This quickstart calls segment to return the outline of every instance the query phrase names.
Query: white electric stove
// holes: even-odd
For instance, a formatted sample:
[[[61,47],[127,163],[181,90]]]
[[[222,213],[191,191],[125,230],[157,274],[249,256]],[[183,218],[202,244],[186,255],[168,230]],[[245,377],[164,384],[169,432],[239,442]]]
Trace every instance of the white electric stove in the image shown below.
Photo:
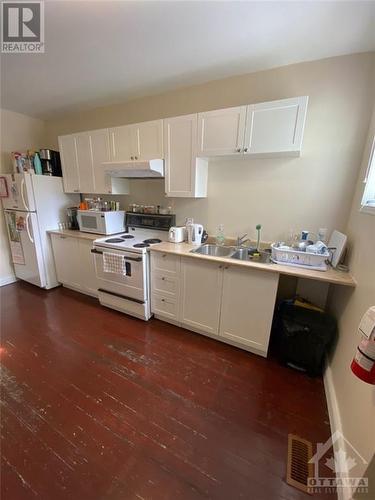
[[[101,304],[147,321],[151,317],[150,294],[150,265],[149,250],[152,245],[168,240],[169,227],[175,225],[175,215],[158,215],[134,214],[126,214],[125,220],[126,232],[99,238],[94,241],[92,252],[94,254],[96,274],[98,282],[98,297]],[[105,252],[118,254],[124,259],[126,272],[121,274],[104,271],[103,256]]]

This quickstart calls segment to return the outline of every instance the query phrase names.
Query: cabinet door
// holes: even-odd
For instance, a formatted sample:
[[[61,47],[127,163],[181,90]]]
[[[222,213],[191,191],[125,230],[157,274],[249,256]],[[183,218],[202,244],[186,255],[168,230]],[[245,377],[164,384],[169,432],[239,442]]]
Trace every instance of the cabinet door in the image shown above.
[[[244,136],[246,116],[246,106],[241,106],[224,109],[201,113],[198,114],[198,156],[218,156],[238,154],[242,154],[243,150]]]
[[[61,159],[63,178],[64,191],[68,193],[80,192],[80,187],[78,167],[77,158],[76,143],[75,136],[71,135],[61,136],[58,139]]]
[[[275,273],[243,268],[238,266],[226,266],[224,272],[220,327],[219,335],[236,342],[250,347],[256,352],[266,357],[267,353],[278,284],[279,275]]]
[[[62,283],[76,288],[80,288],[80,263],[78,239],[59,235],[52,234],[51,237],[54,257],[58,281]]]
[[[91,142],[89,133],[84,133],[75,135],[76,141],[77,161],[80,181],[79,184],[80,192],[87,193],[91,193],[95,192],[95,187],[93,167],[92,159]]]
[[[221,265],[203,260],[202,261],[192,258],[183,258],[181,261],[181,323],[196,330],[218,335],[223,273]]]
[[[307,109],[308,97],[294,98],[249,105],[247,114],[245,140],[245,154],[253,155],[276,156],[285,155],[298,156],[301,149],[306,115]]]
[[[111,159],[113,161],[129,161],[134,160],[135,153],[134,148],[134,130],[133,125],[127,125],[119,127],[111,128],[109,131],[110,137]]]
[[[91,147],[92,153],[93,169],[95,184],[95,193],[101,194],[108,193],[112,193],[110,176],[105,173],[105,166],[101,163],[110,161],[109,136],[108,129],[104,129],[100,130],[97,130],[90,132]]]
[[[155,120],[134,125],[135,151],[134,150],[135,159],[147,160],[158,159],[163,159],[163,120]]]
[[[95,296],[97,296],[98,292],[98,288],[95,268],[94,257],[91,252],[92,246],[92,240],[87,240],[81,239],[78,240],[79,246],[80,272],[80,287],[83,291]]]
[[[194,197],[196,158],[197,115],[193,114],[164,120],[164,140],[165,144],[164,148],[165,158],[165,173],[166,195],[173,197]]]

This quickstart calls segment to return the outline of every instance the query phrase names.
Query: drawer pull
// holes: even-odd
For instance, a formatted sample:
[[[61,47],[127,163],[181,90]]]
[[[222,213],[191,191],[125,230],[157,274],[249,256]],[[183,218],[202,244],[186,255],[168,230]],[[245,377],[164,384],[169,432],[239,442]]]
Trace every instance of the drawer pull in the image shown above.
[[[161,299],[161,302],[165,302],[165,299]]]
[[[162,257],[165,258],[166,256],[166,254],[162,254]]]
[[[162,277],[161,280],[165,281],[165,277]]]

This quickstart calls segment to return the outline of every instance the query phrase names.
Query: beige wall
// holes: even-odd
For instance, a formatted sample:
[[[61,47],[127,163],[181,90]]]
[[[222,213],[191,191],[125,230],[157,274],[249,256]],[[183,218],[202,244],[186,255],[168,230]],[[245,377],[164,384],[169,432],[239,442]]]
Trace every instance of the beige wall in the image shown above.
[[[132,195],[123,199],[124,204],[143,201],[173,206],[181,223],[187,215],[206,225],[210,233],[215,233],[218,223],[224,223],[227,236],[247,232],[254,236],[256,223],[262,223],[264,240],[284,238],[291,228],[298,230],[305,228],[315,231],[319,227],[345,229],[370,116],[369,95],[372,84],[371,75],[375,60],[374,52],[341,57],[294,65],[226,79],[112,106],[66,116],[48,122],[50,144],[56,148],[58,135],[81,130],[86,130],[235,105],[302,95],[310,96],[302,157],[297,159],[229,160],[211,161],[209,168],[208,198],[200,200],[164,198],[162,181],[132,181]]]
[[[339,321],[339,340],[330,364],[335,392],[340,413],[342,426],[344,435],[358,450],[369,463],[375,452],[375,433],[374,429],[375,413],[375,394],[374,387],[361,381],[352,374],[350,366],[359,338],[357,330],[361,317],[370,306],[375,306],[375,216],[358,212],[363,192],[363,181],[368,162],[371,146],[375,133],[375,106],[372,118],[360,173],[356,187],[355,195],[347,228],[347,232],[351,242],[352,250],[349,262],[350,268],[358,283],[357,288],[353,291],[337,287],[332,298],[332,309]],[[366,466],[361,466],[364,473]]]
[[[13,151],[25,151],[28,149],[39,149],[45,145],[45,126],[43,121],[18,113],[1,109],[1,116],[0,173],[12,173],[12,167],[9,154]],[[1,207],[0,222],[0,285],[11,279],[14,275],[13,268],[10,257],[6,230],[3,213]]]

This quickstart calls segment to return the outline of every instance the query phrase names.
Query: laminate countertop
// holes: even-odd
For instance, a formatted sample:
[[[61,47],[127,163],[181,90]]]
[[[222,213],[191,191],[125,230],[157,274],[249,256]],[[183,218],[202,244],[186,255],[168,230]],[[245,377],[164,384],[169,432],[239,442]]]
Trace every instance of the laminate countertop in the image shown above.
[[[82,232],[78,230],[72,230],[66,229],[62,230],[56,229],[57,230],[52,230],[46,231],[50,234],[55,234],[63,236],[94,241],[94,240],[105,236],[106,235],[100,234],[96,234],[92,233]]]
[[[190,252],[196,247],[187,243],[177,243],[163,242],[150,246],[151,252],[158,252],[177,255],[186,257],[215,262],[221,262],[227,264],[262,270],[266,272],[275,272],[280,274],[293,276],[301,278],[311,279],[323,282],[352,287],[356,287],[356,281],[350,273],[339,271],[329,267],[327,271],[318,271],[271,263],[267,264],[248,261],[244,261],[233,259],[226,257],[218,257],[199,254]]]

